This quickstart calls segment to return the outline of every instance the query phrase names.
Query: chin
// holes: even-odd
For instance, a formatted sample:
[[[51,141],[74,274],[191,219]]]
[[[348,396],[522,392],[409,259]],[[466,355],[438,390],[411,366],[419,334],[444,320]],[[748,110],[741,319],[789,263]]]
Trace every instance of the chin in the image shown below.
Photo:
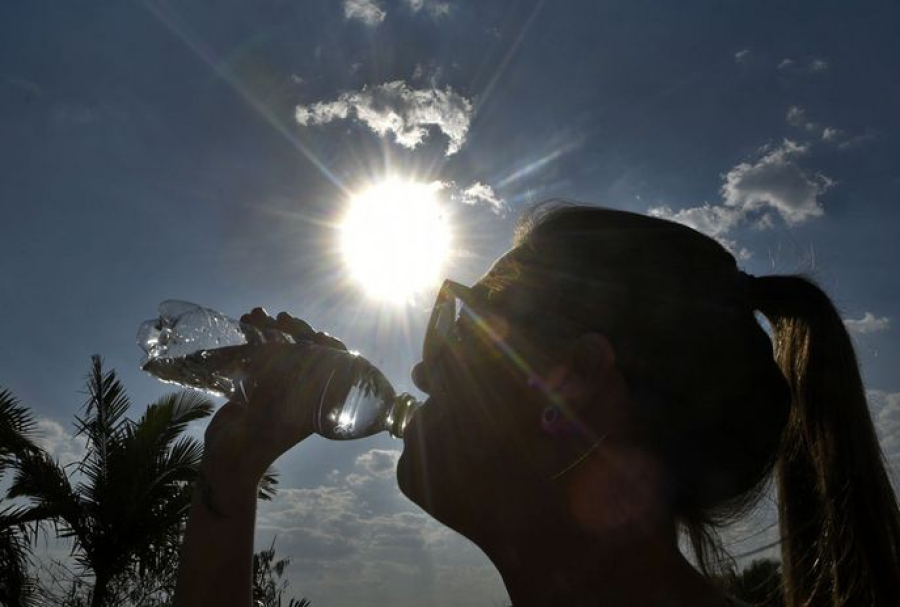
[[[418,504],[416,497],[418,493],[415,487],[412,468],[405,448],[397,462],[396,475],[397,483],[400,490],[407,498]]]
[[[404,436],[404,448],[398,461],[396,472],[398,486],[403,494],[437,520],[453,529],[464,533],[465,521],[469,518],[466,514],[473,496],[472,488],[465,483],[461,485],[458,470],[451,470],[446,457],[448,453],[456,453],[447,449],[447,445],[443,444],[440,433],[429,433],[427,440],[423,435],[422,426],[411,426],[412,433]]]
[[[408,441],[397,463],[397,482],[402,493],[436,520],[476,543],[497,528],[499,523],[493,520],[498,510],[502,510],[503,499],[499,499],[494,490],[500,483],[483,483],[484,475],[479,473],[472,474],[473,469],[479,469],[478,464],[458,458],[447,462],[438,440],[431,442],[430,449],[424,449],[421,443]]]
[[[433,454],[440,450],[433,447],[429,449],[425,448],[431,441],[424,438],[421,425],[410,423],[406,430],[404,438],[404,448],[397,463],[396,476],[399,489],[405,496],[428,512],[432,512],[436,504],[432,498],[434,486],[442,486],[442,478],[428,465],[432,463],[429,451]]]

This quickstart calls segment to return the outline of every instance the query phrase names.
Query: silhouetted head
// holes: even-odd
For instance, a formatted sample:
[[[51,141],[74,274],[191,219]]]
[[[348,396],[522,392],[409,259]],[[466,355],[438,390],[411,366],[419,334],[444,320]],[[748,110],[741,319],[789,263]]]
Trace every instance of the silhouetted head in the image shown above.
[[[555,204],[538,206],[521,222],[514,245],[477,284],[456,294],[467,309],[452,326],[432,327],[423,362],[414,369],[414,381],[432,397],[409,428],[398,472],[401,490],[440,520],[480,543],[493,535],[501,538],[561,525],[586,532],[608,531],[681,521],[697,543],[704,537],[706,526],[752,503],[773,465],[789,412],[790,391],[772,356],[772,343],[757,320],[749,300],[749,279],[738,270],[734,257],[717,242],[683,225],[647,216],[592,207]]]

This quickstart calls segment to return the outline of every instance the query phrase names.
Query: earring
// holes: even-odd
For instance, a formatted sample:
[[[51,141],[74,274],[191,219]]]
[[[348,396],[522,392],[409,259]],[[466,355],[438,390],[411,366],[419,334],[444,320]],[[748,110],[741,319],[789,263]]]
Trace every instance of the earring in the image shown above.
[[[542,412],[541,419],[541,426],[546,431],[551,431],[552,428],[558,424],[561,416],[560,408],[556,405],[551,404],[545,407]]]
[[[568,418],[561,407],[552,403],[544,408],[541,415],[541,426],[544,431],[552,435],[559,436],[575,436],[583,434],[580,424],[577,420]]]
[[[561,406],[554,404],[550,404],[543,408],[541,415],[541,426],[544,431],[551,435],[568,437],[585,436],[590,432],[579,419],[566,414]]]

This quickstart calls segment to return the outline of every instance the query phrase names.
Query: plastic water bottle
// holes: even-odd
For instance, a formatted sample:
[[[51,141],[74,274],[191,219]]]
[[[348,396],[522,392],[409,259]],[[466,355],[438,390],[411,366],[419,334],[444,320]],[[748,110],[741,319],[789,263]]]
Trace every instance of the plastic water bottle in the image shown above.
[[[159,317],[142,323],[137,334],[138,344],[146,354],[141,363],[142,369],[163,381],[228,397],[247,397],[246,387],[253,384],[249,371],[252,367],[255,346],[266,343],[286,343],[302,352],[290,374],[300,382],[305,382],[312,391],[308,400],[316,433],[329,439],[342,440],[361,438],[383,431],[400,438],[407,423],[420,403],[407,393],[397,394],[383,374],[365,358],[354,353],[294,338],[279,331],[262,331],[253,326],[241,323],[218,312],[189,302],[166,300],[159,305]]]

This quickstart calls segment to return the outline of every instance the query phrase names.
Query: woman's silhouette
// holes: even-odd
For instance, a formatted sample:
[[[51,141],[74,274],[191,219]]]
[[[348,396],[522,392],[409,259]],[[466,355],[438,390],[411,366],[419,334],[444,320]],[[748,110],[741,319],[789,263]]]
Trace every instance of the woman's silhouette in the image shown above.
[[[626,212],[563,204],[540,205],[524,218],[513,246],[474,287],[445,282],[435,307],[414,381],[430,397],[406,431],[397,475],[401,491],[440,521],[476,542],[498,568],[514,605],[666,605],[717,606],[733,604],[710,578],[722,556],[716,541],[715,527],[740,515],[754,504],[775,469],[778,485],[785,593],[789,605],[895,605],[900,595],[900,514],[878,445],[850,338],[828,297],[808,279],[796,276],[751,277],[739,271],[732,255],[714,240],[679,224]],[[311,423],[296,404],[304,389],[287,380],[291,352],[281,347],[260,370],[261,386],[249,406],[232,401],[217,413],[207,432],[204,465],[184,544],[176,600],[177,605],[250,605],[250,578],[256,486],[263,472],[279,455],[311,433]],[[300,325],[284,314],[274,321],[257,309],[247,320],[289,330]],[[679,529],[689,537],[699,567],[692,566],[678,548]],[[768,319],[769,333],[761,326],[756,311]]]

